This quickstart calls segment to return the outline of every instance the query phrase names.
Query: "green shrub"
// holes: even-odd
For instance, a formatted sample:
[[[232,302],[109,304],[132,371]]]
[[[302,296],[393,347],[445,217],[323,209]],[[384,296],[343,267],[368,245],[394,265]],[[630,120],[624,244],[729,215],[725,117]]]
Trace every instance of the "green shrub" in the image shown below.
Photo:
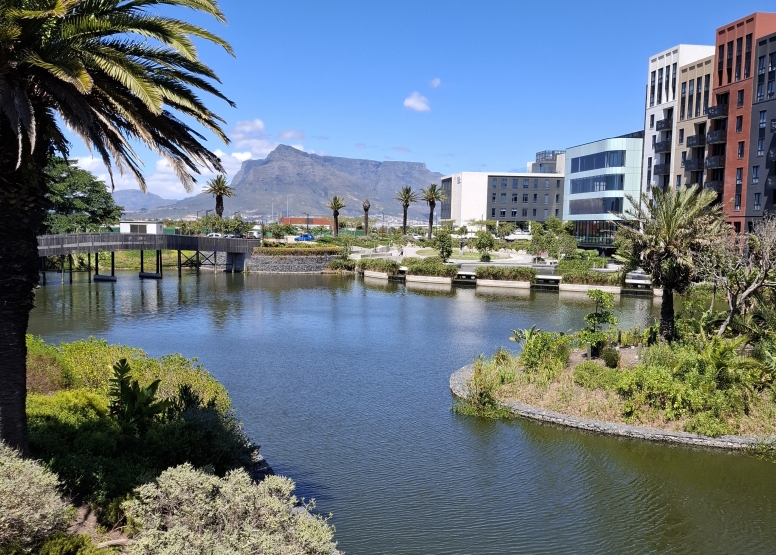
[[[363,271],[365,270],[379,272],[383,272],[392,275],[398,274],[400,266],[398,262],[392,260],[378,259],[363,259],[358,262],[358,268]]]
[[[480,261],[483,262],[489,262],[491,261],[491,257],[489,253],[485,252],[480,255]]]
[[[0,552],[6,551],[20,553],[29,553],[55,532],[64,530],[73,515],[67,503],[60,497],[58,477],[36,462],[23,459],[18,452],[0,442]]]
[[[257,553],[278,554],[319,555],[330,554],[336,547],[333,537],[333,531],[324,518],[292,510],[297,503],[293,482],[286,478],[271,475],[258,484],[253,483],[245,471],[235,471],[222,478],[199,471],[187,464],[164,471],[155,482],[138,487],[133,498],[124,504],[124,509],[137,531],[134,544],[129,547],[129,553],[136,555],[172,555],[182,553],[208,553],[214,555],[245,555]]]
[[[439,277],[449,277],[453,278],[457,276],[459,270],[457,266],[444,264],[441,258],[437,257],[419,258],[409,257],[402,260],[407,269],[406,275],[432,276]]]
[[[590,257],[586,255],[580,256],[565,257],[559,261],[556,267],[556,272],[562,275],[569,273],[582,273],[587,272],[594,268],[605,268],[607,263],[606,258],[595,256]],[[577,249],[579,252],[581,249]]]
[[[327,264],[327,268],[332,270],[343,271],[354,271],[356,267],[356,261],[352,260],[337,259],[331,261]]]
[[[616,388],[619,377],[619,371],[606,367],[594,361],[584,361],[574,367],[573,374],[573,379],[575,383],[587,389],[594,389],[611,390]]]
[[[589,270],[569,270],[562,274],[562,283],[586,285],[599,285],[618,286],[621,282],[621,277],[619,272],[613,273],[606,273]]]
[[[617,368],[619,364],[620,356],[619,351],[613,347],[609,346],[604,348],[601,352],[601,358],[605,363],[608,368]]]
[[[534,268],[514,266],[507,267],[499,266],[479,266],[476,270],[476,279],[517,281],[535,283],[536,281],[537,272]]]
[[[329,256],[342,254],[342,248],[331,246],[302,246],[296,244],[292,246],[267,246],[259,247],[254,247],[253,254],[259,256]]]
[[[58,533],[45,542],[38,553],[38,555],[100,555],[107,552],[97,549],[88,535],[77,535],[73,536],[62,533]]]
[[[434,246],[438,251],[441,258],[445,261],[450,258],[452,251],[452,240],[450,234],[446,231],[440,231],[437,235],[433,241]]]

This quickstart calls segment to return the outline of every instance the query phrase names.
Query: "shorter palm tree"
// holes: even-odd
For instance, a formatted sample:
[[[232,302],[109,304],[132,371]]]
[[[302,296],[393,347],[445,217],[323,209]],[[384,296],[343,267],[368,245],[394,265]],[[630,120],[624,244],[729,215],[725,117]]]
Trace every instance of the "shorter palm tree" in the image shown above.
[[[224,207],[223,198],[225,197],[229,198],[234,197],[236,193],[227,180],[225,175],[222,174],[206,182],[206,187],[201,191],[205,194],[210,194],[214,195],[216,200],[215,211],[219,217],[223,217]]]
[[[428,239],[432,238],[433,219],[436,203],[445,201],[447,198],[445,191],[436,184],[432,183],[426,188],[421,190],[421,201],[428,203],[429,209]]]
[[[334,227],[334,237],[338,236],[339,224],[339,211],[346,206],[343,199],[338,196],[334,196],[326,205],[326,207],[333,211]]]
[[[403,216],[402,235],[407,235],[407,215],[409,206],[413,203],[417,202],[418,200],[417,194],[412,190],[411,186],[405,186],[396,192],[396,197],[393,198],[403,206]]]

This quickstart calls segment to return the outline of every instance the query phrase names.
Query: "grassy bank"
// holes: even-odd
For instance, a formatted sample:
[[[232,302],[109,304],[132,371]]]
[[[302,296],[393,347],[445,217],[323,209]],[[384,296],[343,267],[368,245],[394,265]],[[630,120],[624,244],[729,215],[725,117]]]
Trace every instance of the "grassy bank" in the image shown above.
[[[114,251],[115,269],[120,270],[140,270],[140,251]],[[177,268],[178,259],[176,250],[162,250],[162,268]],[[144,251],[144,265],[146,272],[155,270],[156,250]],[[73,268],[78,271],[86,271],[88,264],[87,254],[74,255]],[[99,253],[100,272],[104,274],[109,273],[110,267],[110,252]],[[48,266],[53,272],[60,268],[60,257],[49,257]],[[182,262],[186,262],[186,258],[195,256],[195,251],[182,251]],[[91,258],[91,267],[93,272],[95,265],[95,254]],[[69,268],[67,260],[65,262],[65,270]]]

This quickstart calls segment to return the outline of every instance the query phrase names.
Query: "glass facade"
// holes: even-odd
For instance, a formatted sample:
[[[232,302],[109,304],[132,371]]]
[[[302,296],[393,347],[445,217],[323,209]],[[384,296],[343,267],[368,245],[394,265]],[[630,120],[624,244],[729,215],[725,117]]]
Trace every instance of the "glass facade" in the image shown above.
[[[569,201],[569,209],[570,215],[606,214],[611,212],[618,213],[622,213],[622,207],[623,199],[618,197],[606,197],[600,198],[573,200]]]
[[[616,190],[624,190],[624,174],[610,174],[608,175],[593,176],[583,178],[571,179],[571,194],[576,194],[603,191]]]
[[[616,151],[609,151],[573,158],[571,161],[571,173],[614,167],[625,167],[625,157],[626,151],[622,150]]]
[[[601,245],[612,245],[617,226],[615,221],[599,220],[592,221],[579,221],[573,222],[574,227],[573,234],[576,239],[582,244]]]

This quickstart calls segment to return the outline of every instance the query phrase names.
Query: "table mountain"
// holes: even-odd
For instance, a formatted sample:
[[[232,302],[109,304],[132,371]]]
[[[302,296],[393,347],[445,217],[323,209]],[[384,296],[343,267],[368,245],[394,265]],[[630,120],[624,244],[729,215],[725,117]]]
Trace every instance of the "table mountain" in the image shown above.
[[[236,197],[224,199],[226,216],[238,212],[245,218],[269,219],[279,211],[285,216],[287,211],[292,215],[331,215],[325,205],[332,196],[339,195],[345,199],[346,208],[341,213],[346,216],[363,216],[361,205],[368,198],[371,204],[370,215],[376,217],[382,213],[388,216],[400,216],[403,208],[392,198],[402,186],[409,185],[418,191],[432,183],[440,183],[441,174],[429,171],[424,163],[389,161],[384,162],[310,154],[285,145],[280,145],[264,159],[245,161],[231,183],[236,193]],[[176,218],[196,214],[197,210],[214,208],[214,200],[208,195],[197,195],[162,208],[147,211],[148,216]],[[429,208],[421,202],[410,207],[410,218],[419,219],[427,218]]]

